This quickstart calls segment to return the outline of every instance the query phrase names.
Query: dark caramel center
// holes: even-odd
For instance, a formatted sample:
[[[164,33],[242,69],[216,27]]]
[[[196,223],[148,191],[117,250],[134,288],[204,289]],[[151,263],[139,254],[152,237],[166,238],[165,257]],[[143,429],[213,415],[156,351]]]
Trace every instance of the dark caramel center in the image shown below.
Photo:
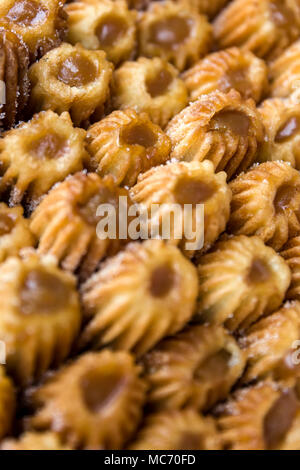
[[[146,80],[146,87],[147,91],[151,96],[153,98],[160,96],[167,92],[168,89],[173,80],[173,78],[172,74],[168,71],[164,69],[163,69],[154,77],[150,78]]]
[[[257,283],[265,282],[269,280],[271,276],[271,273],[269,268],[267,264],[264,260],[257,258],[255,259],[254,259],[247,275],[247,281],[252,284]]]
[[[279,188],[276,193],[273,204],[276,212],[280,212],[283,211],[288,208],[288,207],[293,199],[296,195],[298,191],[298,188],[289,184],[285,184],[280,187]]]
[[[169,16],[171,17],[155,22],[151,25],[149,38],[150,42],[158,45],[161,47],[168,49],[175,49],[185,41],[189,37],[191,29],[191,20],[177,16]]]
[[[94,81],[97,75],[97,69],[93,62],[89,59],[79,53],[75,53],[64,60],[60,65],[57,77],[60,81],[71,87],[77,87],[84,86]]]
[[[142,146],[146,148],[152,147],[156,144],[157,140],[157,136],[151,130],[148,125],[143,123],[137,124],[127,126],[122,132],[120,136],[121,141],[126,145],[138,145]]]
[[[15,2],[6,15],[6,17],[8,20],[18,24],[18,25],[26,27],[31,27],[35,26],[44,22],[47,16],[48,12],[41,6],[39,2],[32,0],[20,0]]]
[[[227,372],[228,372],[229,362],[232,356],[227,350],[221,348],[221,350],[207,358],[206,358],[204,363],[201,363],[200,367],[195,370],[194,378],[199,382],[211,382],[216,384],[217,381],[223,380]]]
[[[171,291],[175,284],[175,278],[176,276],[171,266],[163,265],[158,267],[152,272],[150,280],[150,292],[153,297],[160,297],[158,298],[164,297]]]
[[[286,142],[298,132],[299,132],[300,128],[300,118],[295,116],[293,116],[288,119],[278,130],[275,138],[275,142],[279,143]]]
[[[102,186],[97,193],[91,196],[85,203],[78,205],[77,209],[79,214],[85,221],[87,223],[91,225],[96,225],[99,218],[96,214],[98,206],[102,204],[113,204],[116,208],[116,198],[114,193],[110,189],[105,186]]]
[[[113,400],[121,393],[126,381],[124,376],[118,370],[113,370],[104,372],[92,371],[88,372],[81,380],[81,391],[84,402],[89,411],[93,413],[100,413],[105,407],[110,405]]]
[[[222,110],[215,115],[211,121],[210,126],[210,130],[223,131],[230,131],[234,134],[241,137],[247,137],[250,125],[250,121],[249,117],[244,114],[243,112],[235,110]]]
[[[264,422],[264,438],[267,449],[272,449],[279,445],[280,441],[284,438],[285,434],[289,431],[298,409],[298,402],[294,391],[290,390],[283,392],[273,405],[265,417]]]
[[[105,47],[109,47],[115,45],[119,41],[122,36],[124,36],[127,30],[127,25],[126,21],[122,18],[117,16],[106,17],[97,27],[96,32],[97,36],[101,45]]]
[[[275,0],[270,3],[270,5],[271,17],[273,22],[278,26],[282,27],[287,28],[295,23],[293,14],[292,10],[285,5],[283,4],[282,0]]]
[[[205,448],[204,445],[204,439],[202,435],[198,433],[190,431],[185,431],[187,432],[182,433],[178,442],[175,449],[173,450],[201,450]]]
[[[71,292],[70,287],[63,282],[56,276],[46,271],[40,269],[36,269],[29,272],[26,276],[23,282],[20,293],[20,309],[23,314],[27,314],[52,313],[64,308],[68,304]]]
[[[47,158],[48,159],[53,159],[62,157],[65,153],[67,149],[67,143],[64,137],[54,133],[50,133],[31,143],[31,153],[38,158],[41,159]]]
[[[201,181],[194,180],[182,178],[177,183],[174,192],[176,200],[179,204],[198,204],[203,203],[213,196],[215,189],[214,185]]]
[[[227,92],[233,88],[240,92],[243,97],[248,98],[251,94],[251,84],[247,77],[247,69],[241,67],[241,68],[233,70],[229,70],[225,75],[220,78],[218,85],[219,89],[223,92]]]
[[[13,219],[10,215],[3,213],[1,214],[0,215],[0,236],[6,235],[7,234],[11,232],[15,225],[15,223]]]

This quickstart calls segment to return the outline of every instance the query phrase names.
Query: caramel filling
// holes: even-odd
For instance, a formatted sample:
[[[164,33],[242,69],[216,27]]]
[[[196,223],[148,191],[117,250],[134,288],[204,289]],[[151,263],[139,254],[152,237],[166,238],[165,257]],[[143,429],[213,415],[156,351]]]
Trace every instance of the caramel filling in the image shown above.
[[[163,48],[168,49],[175,49],[179,47],[189,36],[191,31],[191,19],[184,18],[177,16],[170,16],[170,17],[153,23],[150,28],[149,35],[149,41]]]
[[[216,382],[221,382],[225,379],[229,369],[229,362],[232,356],[227,350],[221,348],[221,350],[207,358],[206,358],[204,363],[201,363],[200,367],[196,369],[194,377],[197,381],[201,383],[205,383],[209,382],[215,386]]]
[[[280,397],[275,402],[265,417],[264,422],[264,438],[267,449],[273,449],[280,444],[281,441],[289,430],[297,412],[299,405],[294,391],[289,390],[282,393]]]
[[[93,62],[79,53],[75,53],[64,60],[60,65],[57,75],[57,79],[69,86],[73,87],[77,87],[84,86],[94,81],[97,75],[97,69]]]
[[[124,376],[122,376],[120,371],[114,370],[106,371],[90,371],[82,378],[80,386],[81,387],[82,397],[85,404],[89,411],[93,413],[100,413],[104,408],[108,406],[116,399],[123,389],[126,381]]]
[[[99,40],[100,44],[104,47],[110,47],[115,45],[119,41],[122,36],[124,36],[127,30],[127,23],[123,18],[115,16],[110,16],[112,17],[108,17],[97,26],[95,33]]]
[[[257,258],[255,259],[254,259],[247,275],[247,282],[250,284],[260,283],[269,281],[271,277],[271,273],[269,268],[265,261],[261,259]]]
[[[291,26],[295,24],[295,20],[294,19],[292,10],[285,5],[284,5],[282,1],[275,0],[270,3],[270,6],[271,18],[275,25],[288,29]]]
[[[298,188],[297,187],[290,184],[283,184],[277,191],[273,203],[275,210],[277,213],[283,211],[288,208],[291,202],[298,192]]]
[[[21,26],[26,27],[31,27],[35,26],[44,22],[48,14],[47,10],[42,7],[37,1],[31,0],[20,0],[15,2],[6,15],[5,18],[12,22],[16,23]]]
[[[233,88],[240,92],[241,95],[245,98],[251,97],[251,91],[252,87],[250,82],[247,77],[247,69],[241,67],[237,69],[233,70],[228,70],[226,74],[220,78],[218,85],[219,89],[223,92],[227,92]]]
[[[65,138],[57,134],[53,133],[50,133],[31,143],[31,148],[30,150],[33,155],[40,159],[44,159],[45,158],[49,159],[53,159],[62,157],[65,153],[67,149],[67,144]]]
[[[278,130],[275,138],[275,142],[280,143],[286,142],[287,141],[297,133],[299,132],[300,128],[300,118],[295,116],[293,116],[288,119]]]
[[[190,431],[185,431],[187,432],[182,433],[176,446],[177,447],[173,449],[175,450],[201,450],[205,448],[204,444],[204,440],[202,435],[198,433]]]
[[[164,297],[169,294],[169,293],[173,288],[175,284],[175,279],[176,275],[171,267],[167,265],[163,265],[158,267],[152,272],[150,280],[150,285],[149,289],[152,296],[155,297],[160,297],[158,298]]]
[[[114,205],[115,208],[117,206],[115,194],[108,188],[106,186],[102,186],[97,193],[90,197],[87,202],[78,205],[77,208],[79,214],[84,220],[87,224],[92,225],[96,225],[99,219],[100,218],[96,215],[98,206],[105,203]]]
[[[178,181],[174,190],[174,193],[176,200],[179,204],[198,204],[203,203],[212,197],[215,191],[215,185],[207,183],[203,181],[199,181],[195,180],[182,178]]]
[[[154,97],[160,96],[166,93],[167,92],[169,87],[173,80],[173,76],[172,75],[169,71],[162,69],[155,77],[147,79],[146,82],[146,87],[147,91],[153,99]]]
[[[127,145],[138,145],[142,146],[146,148],[152,147],[156,144],[157,140],[157,136],[149,127],[149,126],[144,123],[137,123],[132,125],[126,126],[121,133],[120,138],[121,142]]]
[[[15,223],[13,219],[10,215],[3,213],[1,214],[0,215],[0,236],[6,235],[7,234],[11,232],[15,225]]]
[[[223,131],[230,131],[234,134],[241,137],[247,137],[250,126],[250,121],[249,117],[244,114],[243,112],[235,110],[223,110],[215,114],[215,115],[211,121],[210,126],[210,130]]]
[[[52,313],[57,312],[61,309],[65,308],[68,304],[71,292],[70,287],[64,283],[56,276],[40,269],[34,269],[27,274],[23,282],[20,293],[20,311],[24,314],[31,314]]]

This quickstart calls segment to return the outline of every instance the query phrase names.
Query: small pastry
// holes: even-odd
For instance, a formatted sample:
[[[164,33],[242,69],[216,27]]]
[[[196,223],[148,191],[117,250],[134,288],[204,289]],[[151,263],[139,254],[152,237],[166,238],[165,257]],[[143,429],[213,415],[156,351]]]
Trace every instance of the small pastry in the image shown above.
[[[295,299],[300,300],[300,236],[295,237],[290,239],[281,249],[280,254],[285,260],[291,271],[291,283],[289,288],[286,294],[286,298],[291,300]]]
[[[164,127],[172,117],[180,111],[187,105],[188,99],[188,94],[185,86],[183,82],[179,77],[179,72],[172,65],[157,57],[152,59],[142,57],[134,62],[126,62],[118,69],[113,73],[112,92],[112,103],[114,108],[123,110],[127,108],[131,108],[138,112],[147,112],[149,116],[154,123]]]
[[[216,171],[224,170],[230,178],[234,175],[246,170],[252,164],[264,137],[264,131],[260,116],[256,108],[253,100],[243,100],[237,91],[233,90],[226,94],[218,91],[206,95],[200,96],[198,100],[191,104],[173,118],[169,123],[166,129],[166,133],[170,137],[172,144],[171,158],[187,161],[200,161],[207,159],[213,162]]]
[[[104,218],[104,214],[97,216],[98,206],[111,204],[118,215],[120,211],[120,197],[124,197],[130,206],[130,200],[127,190],[117,187],[111,177],[102,179],[96,173],[77,173],[52,189],[32,214],[30,228],[39,241],[38,252],[42,254],[49,254],[55,257],[64,270],[74,272],[79,268],[79,273],[81,280],[86,278],[95,271],[100,261],[105,257],[116,253],[127,241],[126,233],[124,239],[119,237],[119,230],[116,230],[116,237],[101,237],[97,229],[99,222]]]
[[[31,107],[34,111],[51,110],[59,114],[68,110],[75,126],[82,124],[90,118],[92,114],[100,114],[109,93],[109,84],[112,73],[112,64],[106,60],[106,56],[105,52],[100,50],[94,51],[87,50],[79,45],[73,46],[64,42],[61,46],[49,52],[39,61],[32,65],[29,71],[29,76],[32,84],[31,99]]]
[[[100,121],[89,128],[87,134],[88,150],[91,156],[90,166],[92,170],[97,172],[100,176],[112,175],[116,183],[131,187],[135,184],[139,174],[144,172],[153,166],[165,163],[169,156],[171,148],[171,144],[170,140],[160,128],[151,122],[146,113],[137,114],[133,109],[127,109],[123,111],[115,111]]]
[[[216,324],[224,323],[229,330],[244,329],[261,317],[279,308],[284,298],[285,293],[290,283],[291,275],[290,270],[284,260],[271,248],[264,245],[260,238],[256,237],[236,236],[218,242],[212,251],[200,258],[198,269],[199,275],[198,315],[200,320]]]
[[[130,450],[216,450],[220,449],[220,440],[215,422],[212,417],[204,417],[193,409],[187,409],[183,410],[172,410],[149,415],[146,419],[145,423],[138,433],[136,439],[129,447]]]
[[[161,240],[149,240],[142,243],[132,243],[127,246],[124,251],[109,260],[101,267],[100,271],[92,276],[82,287],[81,293],[82,303],[85,315],[89,320],[81,336],[80,346],[84,347],[88,345],[95,348],[102,347],[109,344],[118,349],[133,350],[136,355],[140,356],[149,350],[165,336],[174,334],[184,327],[193,315],[198,288],[196,268],[185,258],[176,247],[164,244]]]
[[[265,129],[265,140],[261,148],[259,157],[260,161],[274,161],[279,160],[289,162],[295,169],[300,170],[300,104],[291,99],[283,99],[277,98],[265,100],[259,108]]]
[[[197,8],[199,12],[204,14],[208,16],[209,18],[213,18],[218,12],[222,10],[227,3],[229,3],[229,0],[178,0],[176,1],[183,2],[184,2],[194,8]]]
[[[192,100],[196,100],[200,96],[218,90],[225,93],[229,92],[232,88],[238,91],[244,99],[252,98],[258,103],[266,91],[268,86],[267,73],[267,67],[264,61],[258,58],[249,51],[245,51],[235,47],[213,53],[208,55],[197,63],[183,74],[183,78],[189,92]]]
[[[139,49],[140,55],[148,57],[159,57],[172,63],[181,71],[187,67],[193,65],[202,56],[208,52],[211,42],[212,33],[211,26],[205,16],[199,14],[196,9],[185,3],[176,4],[170,1],[164,2],[155,2],[151,3],[149,9],[142,13],[138,23],[139,45]]]
[[[8,259],[1,265],[0,276],[0,294],[1,298],[0,313],[0,340],[6,344],[6,368],[19,384],[25,385],[40,377],[50,366],[56,366],[68,356],[79,329],[81,321],[81,315],[74,277],[58,269],[50,257],[39,258],[34,253],[28,254],[23,258],[12,257]]]
[[[230,213],[231,194],[226,181],[226,176],[225,172],[214,173],[213,164],[209,161],[200,162],[195,161],[191,162],[173,162],[166,165],[153,168],[139,177],[136,185],[132,188],[131,193],[134,202],[142,205],[147,210],[149,223],[148,231],[150,235],[154,223],[159,227],[159,235],[171,243],[178,245],[188,257],[192,257],[197,250],[207,251],[208,249],[225,229]],[[176,215],[174,211],[175,205],[182,209],[189,204],[191,207],[192,233],[188,233],[185,219],[182,215],[182,210]],[[163,228],[168,216],[170,227],[164,237]],[[203,212],[203,220],[198,220],[200,213],[197,209],[201,203],[204,207]],[[173,211],[176,218],[171,225],[171,219]]]
[[[6,376],[4,366],[0,365],[0,439],[1,439],[12,430],[12,424],[14,417],[15,412],[16,404],[15,392],[13,384],[10,378]]]
[[[136,14],[133,10],[129,11],[125,2],[121,0],[116,1],[106,0],[86,0],[84,1],[79,1],[66,5],[65,10],[68,15],[68,25],[69,27],[67,41],[74,45],[79,43],[87,49],[95,50],[100,49],[105,51],[109,60],[116,64],[131,57],[136,47],[136,28],[135,24]]]
[[[300,84],[300,41],[298,40],[288,48],[274,61],[270,65],[269,69],[270,81],[271,81],[270,92],[272,97],[278,97],[285,98],[295,93],[297,95],[299,94]]]
[[[18,128],[9,130],[0,141],[0,160],[2,176],[0,182],[0,193],[10,193],[9,201],[11,205],[19,204],[23,200],[31,205],[31,210],[38,203],[42,195],[46,194],[54,184],[65,179],[68,175],[81,170],[89,157],[85,147],[85,130],[77,128],[74,129],[69,113],[65,112],[60,116],[50,110],[35,115],[31,121],[21,124]]]
[[[0,445],[0,450],[16,450],[20,451],[29,450],[41,450],[45,451],[60,450],[72,450],[66,446],[62,445],[59,438],[57,434],[53,432],[26,432],[18,438],[12,439],[14,438],[5,439]]]
[[[86,353],[54,374],[43,384],[31,393],[29,400],[30,404],[36,408],[36,413],[28,421],[29,429],[55,431],[66,445],[81,449],[120,449],[133,435],[142,416],[142,409],[145,399],[145,383],[140,377],[140,368],[135,365],[133,357],[126,352],[112,352],[108,350],[104,350],[98,353]]]
[[[213,26],[215,39],[220,48],[225,48],[233,46],[238,46],[251,51],[258,56],[267,60],[272,60],[279,56],[290,44],[298,38],[300,31],[296,16],[289,4],[289,0],[234,0],[223,10],[215,20]]]
[[[64,0],[3,0],[0,6],[0,26],[17,34],[29,48],[31,59],[32,61],[42,56],[51,49],[59,46],[62,41],[65,37],[67,28],[67,17],[63,9]]]
[[[287,163],[274,161],[275,162],[268,162],[255,166],[246,173],[240,175],[229,184],[232,192],[231,214],[228,226],[229,232],[237,235],[241,234],[248,235],[257,235],[266,243],[276,250],[280,250],[285,243],[299,232],[300,228],[300,215],[299,211],[300,197],[300,176],[298,171],[294,169]]]
[[[252,387],[241,389],[236,392],[225,404],[220,406],[218,424],[221,430],[221,436],[227,449],[232,450],[274,450],[280,448],[299,414],[299,402],[293,388],[286,388],[271,381],[266,381]]]
[[[207,410],[219,401],[225,399],[230,390],[242,374],[245,364],[245,357],[234,338],[225,331],[222,327],[205,325],[194,325],[173,337],[164,340],[144,357],[142,362],[145,372],[145,378],[149,385],[148,402],[152,408],[157,410],[170,409],[177,409],[185,407],[189,407],[201,410]]]

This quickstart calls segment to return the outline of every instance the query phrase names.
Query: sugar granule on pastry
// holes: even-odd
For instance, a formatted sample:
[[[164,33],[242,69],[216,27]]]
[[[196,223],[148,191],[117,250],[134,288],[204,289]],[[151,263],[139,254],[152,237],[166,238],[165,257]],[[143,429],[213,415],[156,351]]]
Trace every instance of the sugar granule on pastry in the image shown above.
[[[138,21],[139,51],[140,55],[148,57],[159,57],[172,63],[180,70],[192,65],[201,57],[208,52],[211,42],[212,33],[211,26],[208,22],[205,16],[201,15],[192,6],[185,3],[176,4],[167,0],[166,2],[155,2],[151,3],[149,8],[142,14]]]
[[[171,157],[179,160],[190,161],[194,160],[199,161],[207,159],[213,162],[216,171],[224,170],[229,178],[247,169],[253,162],[264,137],[264,131],[260,116],[253,100],[243,100],[237,90],[232,90],[228,93],[217,91],[199,97],[199,99],[184,109],[169,122],[166,131],[172,142],[172,148]]]
[[[23,199],[33,207],[37,204],[42,195],[46,194],[54,184],[65,179],[68,175],[81,170],[88,159],[88,154],[85,147],[85,130],[77,128],[74,129],[69,113],[65,112],[60,116],[50,110],[35,115],[29,122],[23,123],[18,127],[7,132],[0,141],[0,159],[2,176],[0,182],[0,193],[5,194],[9,193],[9,201],[11,205],[19,204]]]
[[[284,98],[288,97],[294,93],[297,94],[300,87],[300,41],[298,40],[288,48],[274,61],[270,64],[269,68],[270,82],[271,82],[270,89],[271,96]]]
[[[220,49],[235,46],[241,47],[254,53],[259,57],[271,60],[277,57],[294,41],[298,38],[300,32],[299,25],[292,9],[289,4],[289,0],[234,0],[218,15],[213,24],[214,36]]]
[[[119,188],[110,177],[103,179],[94,173],[85,173],[81,172],[69,177],[62,183],[51,190],[32,214],[30,227],[38,240],[38,252],[42,254],[49,254],[55,257],[63,269],[73,272],[79,269],[79,275],[82,280],[88,277],[97,267],[100,261],[106,256],[115,254],[128,240],[119,238],[119,230],[116,226],[116,238],[100,238],[97,234],[97,225],[106,214],[97,216],[97,209],[102,204],[111,204],[119,215],[120,204],[119,197],[125,197],[129,206],[131,201],[127,190]]]
[[[78,43],[82,44],[87,49],[95,50],[100,49],[105,51],[109,60],[116,64],[122,61],[129,59],[133,54],[136,48],[136,13],[132,10],[129,11],[125,1],[119,0],[115,1],[107,0],[87,1],[79,1],[67,4],[65,10],[68,15],[68,30],[67,41],[74,45]]]
[[[67,24],[67,17],[63,9],[65,0],[3,0],[0,6],[0,26],[6,29],[14,32],[22,39],[29,49],[32,61],[42,56],[51,49],[59,46],[66,36]]]
[[[88,129],[87,134],[88,150],[91,155],[90,167],[101,176],[112,175],[117,184],[121,184],[129,187],[135,184],[139,174],[144,172],[153,166],[165,163],[169,156],[171,145],[170,139],[166,135],[159,127],[151,122],[146,113],[137,113],[132,109],[127,109],[123,111],[115,111]]]
[[[141,418],[146,389],[144,381],[140,377],[140,368],[135,364],[132,356],[125,352],[113,352],[107,349],[97,353],[89,352],[79,357],[73,362],[63,367],[32,393],[29,400],[32,406],[36,408],[36,413],[30,418],[28,424],[30,429],[56,431],[64,443],[74,448],[85,449],[120,449],[133,435]]]
[[[106,262],[101,268],[99,272],[95,274],[81,287],[81,298],[85,316],[89,320],[82,333],[80,343],[82,347],[90,346],[96,349],[109,344],[117,349],[132,350],[138,357],[149,350],[165,336],[174,334],[184,327],[193,315],[197,293],[197,275],[195,267],[181,253],[176,247],[164,244],[162,240],[148,240],[142,243],[131,243],[120,253]]]
[[[289,239],[294,237],[300,231],[300,215],[299,211],[300,197],[300,176],[298,171],[292,168],[290,164],[283,162],[268,162],[255,166],[245,173],[240,175],[229,184],[232,191],[231,213],[228,228],[229,232],[234,234],[255,235],[259,236],[262,240],[276,250],[280,250],[281,248]]]
[[[230,390],[242,374],[245,364],[245,357],[234,338],[221,327],[208,325],[193,325],[173,337],[165,339],[151,351],[144,356],[142,363],[145,371],[144,375],[149,386],[148,399],[149,405],[156,410],[173,409],[179,409],[189,407],[200,410],[207,410],[220,401],[225,399]]]
[[[285,262],[272,248],[265,246],[261,239],[257,237],[236,236],[218,242],[210,253],[206,254],[200,258],[198,268],[199,278],[198,315],[200,320],[216,324],[224,323],[229,330],[243,329],[248,326],[262,316],[272,312],[279,307],[283,300],[286,291],[290,283],[291,275],[290,270]]]
[[[129,450],[216,450],[220,449],[220,440],[215,422],[212,417],[204,417],[193,409],[187,409],[183,410],[172,410],[149,415],[146,419],[144,425],[139,431],[135,439],[129,446]]]
[[[38,61],[32,65],[29,71],[29,75],[32,86],[30,103],[32,111],[51,110],[59,114],[68,110],[75,126],[82,124],[90,118],[92,114],[101,113],[104,104],[109,94],[109,84],[112,73],[112,64],[106,60],[106,56],[105,52],[101,50],[93,51],[85,49],[79,44],[75,46],[63,42],[61,46],[49,52]]]
[[[242,50],[236,47],[233,47],[228,49],[212,53],[208,55],[197,63],[183,74],[183,78],[189,92],[192,100],[196,99],[200,96],[218,90],[226,93],[232,88],[237,90],[244,99],[252,98],[258,103],[268,88],[267,67],[264,61],[258,58],[252,52]]]
[[[0,439],[1,439],[12,430],[12,426],[15,413],[16,405],[16,398],[13,383],[9,377],[6,374],[4,366],[0,365]]]
[[[154,123],[164,127],[170,119],[185,107],[188,102],[188,95],[186,87],[180,77],[177,69],[167,62],[157,57],[150,59],[142,57],[135,61],[130,61],[126,62],[114,72],[112,84],[112,102],[114,109],[123,109],[131,108],[137,112],[146,112]]]
[[[213,164],[209,161],[200,162],[194,161],[192,162],[173,162],[166,165],[153,168],[139,177],[137,183],[131,190],[131,194],[135,203],[142,204],[147,211],[149,219],[149,227],[148,231],[150,236],[152,227],[157,223],[161,236],[163,236],[162,230],[167,218],[171,219],[175,204],[184,209],[186,205],[191,205],[192,233],[188,234],[186,230],[186,220],[180,214],[180,219],[175,219],[170,226],[171,230],[167,241],[177,245],[191,258],[196,250],[206,251],[224,230],[229,217],[230,209],[231,194],[226,181],[226,176],[225,172],[214,173]],[[197,207],[200,203],[204,205],[204,221],[197,220]],[[200,238],[202,229],[204,236],[203,245],[193,249],[188,247],[191,243],[196,245]]]
[[[0,316],[0,340],[6,344],[6,368],[18,384],[25,385],[40,377],[49,367],[58,365],[67,357],[78,333],[81,321],[81,316],[78,295],[75,288],[75,279],[70,275],[58,269],[50,257],[39,258],[35,253],[31,253],[22,258],[12,257],[8,259],[1,265],[0,278],[0,293],[1,297]]]
[[[0,445],[0,450],[13,450],[22,451],[43,450],[45,451],[70,450],[72,449],[62,444],[59,437],[57,433],[53,432],[26,432],[17,438],[10,438],[4,439]]]

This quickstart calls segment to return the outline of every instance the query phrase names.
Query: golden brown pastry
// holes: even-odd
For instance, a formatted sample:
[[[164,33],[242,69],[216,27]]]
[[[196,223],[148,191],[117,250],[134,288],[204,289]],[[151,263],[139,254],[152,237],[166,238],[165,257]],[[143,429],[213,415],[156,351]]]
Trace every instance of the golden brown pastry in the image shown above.
[[[228,2],[229,4],[229,0],[178,0],[176,1],[182,2],[186,2],[187,4],[192,6],[198,9],[200,13],[206,14],[209,18],[211,18],[215,16]]]
[[[156,222],[159,227],[159,233],[163,238],[163,227],[167,222],[167,218],[171,221],[174,210],[174,205],[178,205],[182,210],[185,205],[191,205],[190,213],[193,223],[193,233],[189,234],[187,230],[186,221],[181,212],[171,225],[167,235],[167,241],[180,247],[188,257],[192,257],[195,251],[199,250],[206,251],[225,229],[230,213],[231,194],[226,181],[226,175],[223,171],[215,174],[213,164],[209,161],[200,162],[195,161],[191,162],[172,162],[166,165],[153,168],[139,177],[136,185],[132,188],[131,193],[134,202],[141,204],[147,209],[149,224],[148,233],[151,234],[151,228]],[[199,214],[197,208],[198,204],[204,204],[203,220],[198,220]],[[204,240],[200,237],[203,229]],[[155,209],[154,204],[160,204]]]
[[[112,86],[112,103],[114,108],[123,110],[127,108],[131,108],[138,112],[147,112],[149,116],[154,123],[164,127],[172,117],[180,111],[187,105],[188,99],[188,94],[185,86],[183,82],[179,77],[179,72],[172,65],[157,57],[152,59],[142,57],[134,62],[126,62],[114,72]]]
[[[297,352],[294,346],[298,347],[297,343],[300,338],[300,302],[296,301],[286,303],[280,310],[267,317],[262,319],[250,327],[240,341],[241,346],[245,352],[247,359],[247,366],[246,371],[243,377],[243,382],[250,382],[272,376],[276,379],[283,379],[295,376],[299,377],[300,368],[295,362]]]
[[[298,91],[300,87],[300,41],[298,40],[288,48],[274,61],[270,64],[269,71],[271,82],[270,90],[271,96],[284,98],[288,97],[294,93],[298,94]]]
[[[35,414],[29,420],[29,427],[38,430],[47,430],[56,431],[64,442],[69,446],[84,449],[120,449],[133,434],[141,418],[143,404],[145,400],[145,383],[140,377],[140,368],[135,365],[133,357],[125,352],[112,352],[107,349],[98,353],[86,353],[54,374],[47,381],[34,391],[30,398],[30,402],[37,409]]]
[[[3,262],[7,257],[17,255],[20,250],[25,247],[34,246],[35,242],[34,237],[29,228],[29,221],[23,217],[23,209],[20,205],[10,209],[3,201],[0,205],[0,262]]]
[[[28,253],[24,258],[10,257],[1,265],[0,276],[0,294],[1,298],[0,313],[0,340],[6,344],[6,355],[7,369],[17,382],[24,385],[40,377],[51,366],[55,366],[62,362],[68,355],[79,329],[81,321],[81,315],[74,277],[62,271],[57,268],[51,257],[40,258],[34,253]]]
[[[131,350],[139,356],[146,352],[165,336],[174,334],[184,327],[194,313],[195,302],[197,294],[197,275],[195,267],[180,252],[176,247],[164,244],[161,240],[149,240],[142,243],[130,243],[125,250],[109,260],[101,267],[100,271],[92,276],[82,287],[81,295],[84,312],[89,321],[82,333],[81,340],[81,346],[89,345],[96,348],[109,344],[118,349]]]
[[[295,236],[297,237],[292,238],[283,246],[281,252],[280,250],[280,255],[284,258],[289,267],[291,271],[291,283],[289,288],[286,294],[286,299],[295,299],[300,300],[300,236]]]
[[[204,417],[193,409],[187,409],[183,410],[172,410],[154,414],[148,416],[143,426],[138,433],[135,441],[129,446],[129,450],[216,450],[220,449],[220,440],[215,422],[211,417]]]
[[[287,163],[274,161],[275,162],[268,162],[255,166],[246,173],[240,175],[229,184],[232,192],[231,214],[228,226],[229,231],[234,234],[255,235],[259,236],[262,240],[276,250],[279,250],[288,240],[296,235],[300,229],[300,215],[299,211],[300,197],[300,176],[298,171],[294,169]]]
[[[116,186],[112,178],[101,179],[96,173],[85,173],[81,172],[74,175],[50,191],[33,213],[31,217],[31,230],[39,240],[38,252],[42,254],[49,254],[55,257],[64,270],[74,272],[78,268],[81,279],[88,277],[97,267],[99,263],[104,257],[114,254],[126,243],[127,239],[120,239],[118,226],[116,232],[116,238],[99,238],[97,232],[97,225],[105,215],[97,215],[97,209],[102,204],[112,204],[119,215],[119,197],[124,196],[130,206],[130,199],[127,191]]]
[[[136,14],[133,10],[129,11],[125,2],[121,0],[114,1],[108,0],[85,0],[68,4],[65,9],[68,15],[68,25],[69,27],[67,39],[73,45],[80,43],[87,49],[95,50],[100,49],[105,51],[109,60],[116,64],[131,57],[136,47],[136,25],[135,27]]]
[[[266,381],[252,387],[238,390],[220,410],[221,415],[218,421],[218,424],[222,432],[222,438],[227,449],[234,450],[264,450],[279,449],[284,445],[286,437],[292,429],[294,420],[299,416],[299,402],[296,394],[293,388],[285,388],[271,381]]]
[[[24,43],[12,32],[0,28],[0,79],[5,85],[5,89],[1,83],[0,94],[0,129],[8,129],[21,119],[29,97],[29,80],[28,75],[29,57],[28,50]]]
[[[259,159],[262,161],[272,161],[279,160],[289,162],[295,169],[300,170],[300,101],[299,103],[292,99],[283,99],[275,98],[266,100],[263,102],[259,109],[265,129],[265,140],[261,148]]]
[[[56,183],[65,179],[68,175],[81,170],[89,157],[85,147],[85,130],[77,128],[74,129],[69,113],[65,112],[60,116],[50,110],[35,115],[31,121],[21,124],[18,128],[9,130],[0,141],[0,158],[1,170],[3,175],[0,181],[0,193],[5,194],[9,191],[9,201],[11,205],[19,204],[24,199],[33,207],[37,204],[40,198]]]
[[[228,49],[212,53],[208,55],[197,63],[183,74],[183,78],[190,94],[191,99],[194,100],[200,96],[218,90],[226,93],[232,88],[237,90],[244,99],[252,98],[258,103],[266,91],[268,86],[267,73],[267,67],[264,61],[258,58],[249,51],[245,51],[236,47],[233,47]]]
[[[75,126],[82,124],[90,118],[93,113],[98,114],[103,110],[103,106],[108,96],[109,90],[109,84],[112,73],[112,64],[106,60],[106,55],[104,51],[92,51],[85,49],[79,44],[75,46],[65,43],[64,42],[61,46],[49,52],[39,61],[32,65],[29,71],[29,76],[32,84],[31,99],[31,107],[34,111],[49,110],[55,111],[59,114],[65,111],[69,111]]]
[[[1,2],[0,9],[0,26],[15,33],[20,36],[29,49],[32,61],[42,56],[51,49],[57,47],[65,37],[67,28],[67,17],[63,9],[64,0],[6,0]]]
[[[129,187],[135,184],[139,174],[144,172],[153,166],[165,163],[169,156],[171,148],[171,144],[170,140],[160,128],[151,122],[146,113],[137,113],[132,109],[127,109],[123,111],[119,110],[114,112],[89,128],[87,134],[88,150],[91,156],[90,167],[101,176],[112,175],[117,183]]]
[[[190,161],[194,160],[199,161],[207,159],[213,162],[216,171],[225,170],[229,178],[245,170],[252,164],[264,137],[264,131],[260,116],[256,108],[253,100],[243,100],[237,91],[231,90],[228,94],[218,91],[206,95],[200,96],[198,100],[191,104],[173,118],[167,126],[166,131],[172,142],[172,148],[171,157],[179,160]]]
[[[42,450],[46,451],[55,450],[70,450],[72,449],[62,444],[57,434],[53,432],[26,432],[17,439],[10,438],[3,441],[0,445],[0,450],[16,450],[20,451],[27,450]]]
[[[233,46],[239,46],[245,49],[253,52],[259,57],[271,60],[277,57],[294,41],[298,38],[300,31],[298,22],[293,10],[290,6],[289,0],[234,0],[225,8],[215,20],[213,26],[215,38],[220,48],[225,48]]]
[[[198,269],[199,277],[198,315],[201,320],[216,324],[224,323],[231,330],[241,329],[245,328],[262,316],[272,312],[279,307],[283,300],[286,291],[290,283],[291,275],[290,270],[285,262],[272,248],[265,246],[261,239],[257,237],[236,236],[218,242],[212,251],[200,258]]]
[[[200,15],[192,6],[185,3],[176,4],[170,1],[164,2],[152,2],[150,6],[141,16],[138,23],[139,47],[139,54],[148,57],[153,57],[157,56],[172,63],[180,70],[192,65],[201,57],[208,52],[211,42],[212,33],[211,26],[208,22],[205,16]]]
[[[158,410],[188,407],[206,411],[219,401],[225,399],[230,390],[242,374],[245,364],[245,358],[234,338],[225,331],[222,327],[205,325],[194,325],[173,337],[165,339],[151,351],[144,356],[142,362],[145,372],[145,378],[149,386],[148,401],[151,407]]]
[[[7,434],[11,431],[15,412],[16,404],[15,392],[13,384],[10,378],[6,375],[4,366],[0,365],[0,440]]]

